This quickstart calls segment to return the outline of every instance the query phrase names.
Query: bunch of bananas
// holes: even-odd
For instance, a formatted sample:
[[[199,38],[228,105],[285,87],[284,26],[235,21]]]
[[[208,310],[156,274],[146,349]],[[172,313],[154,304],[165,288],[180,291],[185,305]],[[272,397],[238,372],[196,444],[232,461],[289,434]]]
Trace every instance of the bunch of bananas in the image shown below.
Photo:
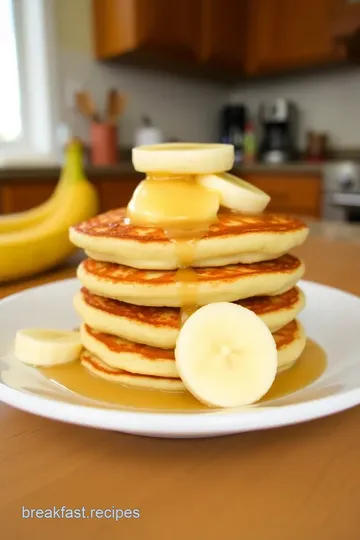
[[[69,241],[69,227],[74,225],[95,215],[98,211],[98,198],[95,188],[84,175],[82,163],[82,144],[75,138],[68,145],[66,152],[66,160],[57,185],[51,197],[44,203],[30,210],[15,214],[0,216],[0,283],[31,276],[54,267],[63,262],[78,249]]]

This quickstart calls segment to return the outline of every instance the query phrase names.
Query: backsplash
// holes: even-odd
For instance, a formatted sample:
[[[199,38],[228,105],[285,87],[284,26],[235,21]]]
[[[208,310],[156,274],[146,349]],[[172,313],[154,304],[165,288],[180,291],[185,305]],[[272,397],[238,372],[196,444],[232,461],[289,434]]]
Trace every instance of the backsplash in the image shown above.
[[[226,95],[224,89],[208,83],[189,80],[181,77],[158,73],[129,66],[107,65],[95,61],[92,49],[92,37],[91,0],[77,0],[77,9],[73,10],[74,0],[62,0],[56,2],[56,19],[58,48],[60,112],[61,120],[74,123],[78,134],[88,141],[88,124],[79,116],[70,113],[69,103],[71,92],[79,84],[92,92],[99,106],[103,106],[106,92],[112,85],[127,96],[126,111],[119,124],[119,134],[120,144],[128,147],[133,145],[134,132],[140,123],[141,117],[145,114],[149,115],[154,124],[161,128],[167,138],[177,138],[185,140],[210,142],[218,138],[218,112]]]
[[[174,76],[156,73],[127,66],[110,66],[98,64],[80,53],[61,51],[60,62],[62,93],[62,117],[75,123],[79,135],[87,140],[88,132],[88,123],[78,116],[70,116],[67,108],[67,87],[72,86],[76,82],[80,83],[90,90],[99,107],[104,107],[106,91],[113,86],[126,96],[127,101],[124,114],[119,123],[119,133],[121,146],[132,146],[134,139],[134,132],[140,123],[141,117],[145,114],[149,116],[155,125],[159,126],[166,137],[194,141],[212,142],[218,135],[218,112],[224,97],[224,91],[205,83],[197,83]]]
[[[316,74],[303,74],[291,77],[242,83],[236,89],[229,91],[228,98],[229,102],[243,102],[247,104],[252,112],[256,114],[260,102],[278,97],[283,97],[295,101],[300,110],[300,145],[304,146],[306,131],[312,129],[328,132],[332,147],[340,148],[360,148],[360,68],[351,67],[320,72]]]
[[[107,65],[95,61],[92,49],[92,35],[91,0],[77,0],[77,10],[73,11],[73,0],[56,0],[56,19],[59,56],[59,95],[61,119],[75,123],[77,133],[88,141],[88,126],[84,119],[69,113],[69,92],[78,84],[89,88],[98,102],[103,105],[106,91],[113,85],[129,97],[124,115],[120,122],[119,131],[120,144],[128,148],[133,145],[135,131],[143,114],[148,114],[156,125],[162,129],[166,137],[208,142],[218,140],[219,134],[219,112],[222,105],[229,102],[245,102],[255,114],[260,102],[278,97],[284,97],[295,101],[300,109],[300,146],[304,146],[306,130],[313,129],[327,132],[332,146],[338,149],[360,148],[360,68],[354,67],[323,70],[315,74],[300,74],[240,83],[234,88],[225,88],[206,82],[193,81],[185,78],[117,64]]]

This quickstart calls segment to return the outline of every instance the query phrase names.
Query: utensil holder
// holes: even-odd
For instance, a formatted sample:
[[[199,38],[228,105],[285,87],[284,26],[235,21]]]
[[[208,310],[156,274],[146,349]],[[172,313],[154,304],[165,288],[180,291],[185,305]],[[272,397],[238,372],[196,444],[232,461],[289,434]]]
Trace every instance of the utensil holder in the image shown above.
[[[90,153],[91,157],[91,163],[96,166],[104,166],[113,165],[117,163],[119,159],[118,152],[118,130],[116,125],[109,123],[93,122],[91,125],[90,135],[91,151]]]

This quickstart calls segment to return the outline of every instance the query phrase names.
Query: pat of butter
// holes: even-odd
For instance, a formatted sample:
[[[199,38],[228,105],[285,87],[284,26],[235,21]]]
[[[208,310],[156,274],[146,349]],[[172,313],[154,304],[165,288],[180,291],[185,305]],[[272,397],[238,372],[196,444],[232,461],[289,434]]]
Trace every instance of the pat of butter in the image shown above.
[[[219,196],[215,191],[209,190],[197,183],[192,176],[170,177],[165,179],[150,177],[141,182],[137,187],[128,206],[128,215],[132,223],[142,225],[154,225],[165,226],[177,225],[181,226],[197,223],[208,223],[215,220],[220,206]]]

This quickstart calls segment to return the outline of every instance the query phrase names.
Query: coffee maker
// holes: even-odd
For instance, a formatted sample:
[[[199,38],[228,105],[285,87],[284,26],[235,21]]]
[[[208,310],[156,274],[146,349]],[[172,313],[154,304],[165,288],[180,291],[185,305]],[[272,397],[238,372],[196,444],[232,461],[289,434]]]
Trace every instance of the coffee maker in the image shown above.
[[[230,104],[223,107],[220,113],[220,141],[225,144],[232,144],[234,147],[234,159],[235,163],[240,163],[243,161],[244,147],[244,139],[246,126],[249,116],[249,112],[246,106],[241,103],[236,104]]]
[[[283,98],[279,98],[271,102],[261,104],[259,110],[260,137],[259,152],[259,160],[268,163],[281,163],[291,161],[298,158],[298,110],[295,104]]]

